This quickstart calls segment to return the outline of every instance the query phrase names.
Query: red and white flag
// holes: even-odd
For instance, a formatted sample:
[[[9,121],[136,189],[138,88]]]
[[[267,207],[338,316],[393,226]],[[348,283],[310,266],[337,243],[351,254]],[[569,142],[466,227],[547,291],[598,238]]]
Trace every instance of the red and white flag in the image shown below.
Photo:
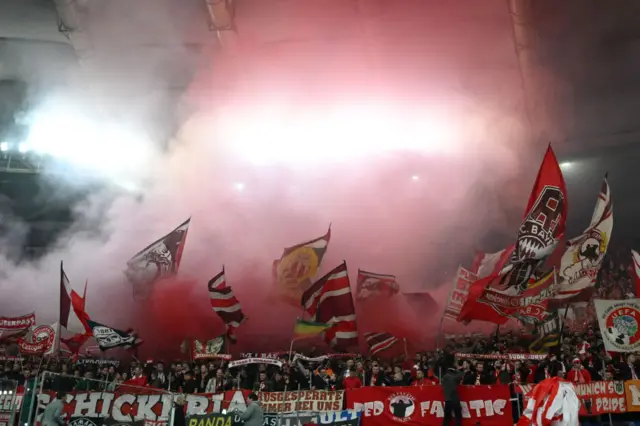
[[[315,283],[303,294],[301,302],[305,312],[310,316],[310,320],[316,322],[335,325],[324,332],[325,340],[330,346],[338,348],[346,348],[358,345],[358,335],[355,310],[346,263],[346,261],[331,271]]]
[[[58,340],[57,336],[60,331],[60,326],[58,322],[51,325],[41,326],[34,327],[25,337],[18,339],[18,347],[21,354],[26,355],[55,355],[58,351]]]
[[[211,279],[208,284],[209,295],[212,308],[227,326],[227,335],[231,340],[235,340],[234,333],[235,329],[241,325],[246,319],[239,302],[235,296],[231,288],[226,285],[225,272],[223,267],[223,271]]]
[[[472,271],[478,278],[482,278],[499,273],[509,261],[515,249],[515,244],[513,244],[507,248],[494,253],[477,252],[473,264]]]
[[[396,277],[392,275],[379,274],[365,271],[358,269],[357,288],[356,292],[358,300],[365,300],[372,297],[381,296],[391,297],[399,292],[399,286],[396,281]]]
[[[551,146],[549,146],[539,170],[523,219],[518,231],[514,252],[510,259],[501,271],[480,279],[470,286],[467,299],[462,308],[457,321],[464,322],[479,320],[503,325],[509,318],[509,313],[514,307],[509,304],[514,296],[520,296],[528,288],[533,274],[553,251],[564,234],[568,208],[565,182],[561,170]]]
[[[72,289],[70,282],[64,270],[62,261],[60,267],[60,308],[59,325],[72,332],[76,333],[91,332],[86,320],[90,318],[85,311],[86,283],[83,296],[80,296],[76,291]]]
[[[375,355],[388,349],[392,347],[402,340],[398,338],[389,333],[373,333],[365,333],[365,337],[367,345],[372,355]]]

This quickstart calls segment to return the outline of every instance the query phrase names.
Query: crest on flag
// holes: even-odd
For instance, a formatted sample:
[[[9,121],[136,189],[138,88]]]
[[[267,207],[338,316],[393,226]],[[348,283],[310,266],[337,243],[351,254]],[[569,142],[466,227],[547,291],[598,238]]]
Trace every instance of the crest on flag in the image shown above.
[[[276,292],[282,299],[294,305],[297,305],[303,292],[307,290],[310,286],[319,269],[323,256],[327,249],[331,235],[330,227],[325,235],[310,241],[285,249],[280,259],[273,262],[273,270]]]
[[[537,269],[541,266],[547,257],[551,255],[564,233],[568,208],[565,182],[557,160],[550,145],[549,146],[539,170],[522,222],[518,231],[515,249],[509,261],[499,273],[492,274],[475,282],[470,286],[467,299],[457,320],[467,322],[474,319],[503,325],[507,321],[510,308],[518,308],[525,292],[529,289]]]
[[[542,163],[532,190],[526,212],[517,234],[517,242],[510,263],[503,269],[502,274],[508,273],[507,279],[503,281],[507,288],[515,288],[519,293],[527,288],[530,278],[535,271],[554,250],[559,240],[563,237],[565,228],[567,211],[566,188],[563,176],[553,150],[549,146]]]
[[[163,279],[169,277],[176,275],[178,271],[190,222],[190,218],[174,230],[151,244],[133,256],[127,263],[127,268],[124,272],[126,277],[133,284],[134,299],[139,300],[148,298],[152,289],[154,284]]]
[[[585,290],[594,286],[601,266],[607,251],[613,227],[613,216],[612,203],[609,185],[605,176],[598,198],[589,227],[579,236],[569,241],[568,246],[561,259],[560,274],[560,282],[556,298],[570,304],[572,299]]]
[[[55,351],[57,333],[59,332],[59,323],[55,323],[51,325],[38,326],[32,329],[25,337],[18,340],[18,348],[22,354],[35,355],[52,355]]]
[[[194,340],[193,345],[193,359],[211,359],[215,358],[222,359],[231,359],[231,355],[226,354],[226,340],[224,335],[207,341],[203,343],[198,340]]]

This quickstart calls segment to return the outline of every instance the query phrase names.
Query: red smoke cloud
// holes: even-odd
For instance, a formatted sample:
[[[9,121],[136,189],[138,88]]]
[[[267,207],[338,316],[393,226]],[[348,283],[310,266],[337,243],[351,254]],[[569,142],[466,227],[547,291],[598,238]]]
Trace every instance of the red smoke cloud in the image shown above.
[[[138,327],[149,355],[173,354],[184,337],[212,338],[225,330],[209,306],[206,282],[225,265],[228,279],[249,319],[238,331],[239,349],[286,350],[298,310],[266,300],[271,282],[271,262],[288,246],[317,237],[332,223],[332,239],[322,267],[325,272],[346,259],[354,283],[357,268],[395,275],[406,292],[431,288],[452,277],[458,263],[467,259],[489,226],[503,226],[512,205],[517,205],[516,222],[526,198],[514,176],[531,166],[518,162],[525,138],[522,122],[522,96],[507,7],[504,3],[466,2],[464,7],[417,1],[301,1],[266,2],[257,0],[237,2],[238,43],[234,50],[213,54],[191,85],[184,103],[194,112],[178,132],[171,150],[155,163],[141,198],[123,194],[114,200],[98,194],[77,208],[78,222],[53,252],[36,264],[20,265],[0,287],[0,291],[16,291],[24,282],[30,291],[2,309],[28,311],[36,304],[42,322],[56,317],[56,266],[62,258],[72,282],[79,286],[89,276],[88,311],[97,321],[122,328]],[[130,256],[189,217],[193,218],[178,279],[159,284],[148,303],[132,302],[130,289],[121,272]],[[377,317],[362,311],[361,332],[390,327],[419,340],[436,333],[438,318],[420,324],[394,302],[381,305]],[[258,165],[246,158],[260,151],[270,160]],[[447,291],[439,288],[436,300],[444,306]],[[249,137],[252,149],[240,151],[238,146]],[[425,122],[449,133],[445,136],[426,127]],[[374,143],[386,147],[381,153],[371,148]],[[307,157],[295,163],[291,152]],[[407,139],[417,146],[407,149]]]

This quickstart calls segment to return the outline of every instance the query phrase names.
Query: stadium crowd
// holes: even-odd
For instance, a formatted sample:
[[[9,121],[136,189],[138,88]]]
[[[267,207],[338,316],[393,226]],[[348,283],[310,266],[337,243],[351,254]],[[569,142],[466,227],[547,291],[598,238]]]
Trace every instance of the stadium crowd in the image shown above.
[[[76,362],[64,359],[0,360],[0,385],[5,381],[21,384],[45,371],[60,374],[46,374],[43,389],[66,392],[73,391],[112,391],[138,387],[153,388],[179,393],[213,393],[238,389],[261,391],[280,391],[304,389],[321,390],[335,390],[356,388],[366,386],[425,386],[437,384],[448,368],[455,367],[463,372],[462,385],[491,384],[498,383],[511,385],[512,397],[520,393],[518,385],[536,384],[548,377],[559,376],[577,384],[600,380],[624,380],[637,379],[640,372],[640,354],[624,354],[605,352],[591,302],[577,308],[565,324],[559,345],[550,349],[549,357],[542,359],[524,359],[515,361],[492,359],[492,355],[511,353],[528,354],[530,345],[535,337],[522,332],[522,327],[489,335],[446,335],[441,349],[422,351],[410,356],[404,354],[391,359],[384,356],[333,356],[316,362],[302,359],[289,359],[288,353],[280,354],[281,366],[270,364],[249,364],[229,369],[229,361],[219,359],[140,362],[136,360],[124,363],[113,360],[80,360]],[[615,263],[610,256],[602,269],[596,288],[597,297],[608,298],[634,297],[635,285],[628,265]],[[523,397],[517,396],[521,405]],[[514,407],[514,419],[518,416]]]

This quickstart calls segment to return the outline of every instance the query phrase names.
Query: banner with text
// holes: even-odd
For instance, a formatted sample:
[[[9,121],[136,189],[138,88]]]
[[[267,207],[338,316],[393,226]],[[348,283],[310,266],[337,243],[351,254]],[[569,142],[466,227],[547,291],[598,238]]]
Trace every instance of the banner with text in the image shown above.
[[[66,398],[63,412],[71,419],[100,417],[106,419],[112,419],[118,423],[130,423],[143,420],[147,423],[168,421],[172,404],[172,396],[150,388],[138,391],[128,387],[126,392],[70,392]],[[273,414],[289,412],[309,412],[340,411],[343,407],[343,391],[298,391],[296,392],[264,392],[258,393],[259,400],[264,411]],[[226,412],[237,410],[243,411],[246,407],[246,397],[252,392],[248,390],[241,390],[212,394],[190,394],[185,396],[185,415],[190,416]],[[54,399],[54,392],[45,392],[38,395],[39,413]]]
[[[7,389],[0,391],[0,426],[11,426],[10,422],[13,413],[16,419],[19,414],[23,395],[24,394],[15,392],[15,387],[12,383]]]
[[[363,412],[361,421],[363,426],[386,426],[394,424],[401,424],[410,426],[441,425],[444,417],[444,398],[441,386],[426,386],[424,387],[368,387],[346,391],[346,404],[348,409],[354,409]],[[509,385],[496,385],[492,386],[460,386],[458,390],[462,406],[463,426],[475,426],[478,422],[484,426],[501,426],[513,423],[509,389]]]
[[[342,410],[342,411],[319,413],[317,417],[317,424],[325,425],[344,426],[359,426],[362,413],[361,411],[351,410]]]

